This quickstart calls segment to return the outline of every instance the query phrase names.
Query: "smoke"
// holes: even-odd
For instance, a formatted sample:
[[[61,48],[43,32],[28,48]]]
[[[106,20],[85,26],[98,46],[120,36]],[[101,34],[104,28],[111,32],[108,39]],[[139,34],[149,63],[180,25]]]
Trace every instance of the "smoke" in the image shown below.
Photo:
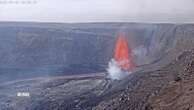
[[[147,48],[142,45],[140,46],[136,47],[138,48],[133,49],[132,54],[133,52],[133,56],[134,55],[139,58],[140,58],[140,59],[145,57],[146,56],[148,52]]]
[[[130,72],[122,70],[117,61],[113,59],[112,58],[108,65],[107,72],[109,73],[108,76],[110,78],[114,80],[120,80],[129,75],[130,73]]]
[[[120,80],[127,76],[131,74],[130,70],[128,71],[124,70],[120,64],[121,62],[114,59],[116,58],[113,58],[108,64],[108,68],[106,69],[108,73],[108,77],[114,80]],[[147,48],[145,46],[141,45],[137,47],[138,48],[133,49],[131,54],[132,54],[137,58],[137,62],[141,62],[141,64],[143,60],[144,61],[143,59],[147,56],[148,52]]]
[[[128,46],[127,38],[126,37],[125,33],[121,32],[119,32],[117,36],[116,42],[115,43],[115,47],[113,51],[113,60],[112,58],[110,62],[109,62],[107,70],[109,74],[109,76],[111,79],[115,79],[119,80],[127,76],[128,74],[129,76],[129,71],[131,71],[135,66],[134,61],[133,63],[132,53],[131,49]]]
[[[146,56],[147,52],[147,48],[142,45],[138,47],[134,49],[133,48],[133,53],[138,56]]]

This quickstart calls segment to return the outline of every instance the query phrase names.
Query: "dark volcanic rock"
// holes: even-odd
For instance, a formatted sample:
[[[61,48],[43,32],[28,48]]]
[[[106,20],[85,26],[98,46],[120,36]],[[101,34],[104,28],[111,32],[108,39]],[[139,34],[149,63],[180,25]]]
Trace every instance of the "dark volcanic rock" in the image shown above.
[[[136,77],[138,79],[137,84],[133,86],[129,85],[128,84],[128,88],[127,88],[116,97],[112,99],[106,100],[100,103],[95,109],[98,110],[114,110],[112,109],[121,110],[193,110],[194,104],[193,102],[194,96],[193,92],[194,88],[193,83],[194,85],[194,68],[193,64],[194,58],[194,50],[190,51],[186,51],[180,55],[178,60],[161,69],[160,70],[147,73],[142,73]]]
[[[194,25],[184,24],[180,25],[172,24],[149,24],[127,23],[80,23],[75,24],[45,23],[14,23],[0,22],[0,72],[1,80],[5,80],[11,78],[10,80],[21,78],[26,78],[42,76],[59,75],[70,74],[87,73],[100,72],[105,71],[105,69],[112,56],[112,52],[114,45],[116,34],[120,31],[125,31],[129,43],[129,47],[133,50],[136,50],[137,54],[133,57],[137,66],[158,62],[159,61],[168,55],[170,56],[167,60],[163,61],[159,66],[168,64],[174,57],[180,53],[185,49],[190,49],[193,45],[194,40],[193,35],[194,31],[193,29]]]
[[[179,71],[179,76],[180,76],[182,80],[178,81],[173,81],[169,82],[169,84],[163,88],[159,94],[156,95],[158,96],[151,97],[148,102],[151,107],[152,105],[153,110],[194,110],[194,84],[194,64],[193,66],[194,60],[194,50],[192,51],[188,51],[183,53],[180,59],[177,63],[178,63],[178,65],[182,64],[182,70]]]
[[[184,24],[180,25],[172,24],[147,24],[125,23],[102,23],[70,24],[24,23],[0,23],[0,83],[0,110],[87,110],[161,110],[193,110],[194,103],[193,89],[194,77],[193,73],[194,63],[194,50],[190,50],[194,45],[194,25]],[[129,45],[132,50],[136,50],[138,54],[133,56],[137,66],[136,71],[128,77],[120,81],[107,79],[104,73],[108,63],[112,56],[112,51],[114,47],[115,37],[118,31],[124,31],[128,39]],[[29,92],[31,97],[17,97],[17,92]],[[93,73],[94,71],[96,74],[90,74],[79,75],[82,73]],[[74,76],[64,76],[68,74],[77,74]]]
[[[177,47],[177,51],[183,49],[192,47],[194,39],[193,40],[194,29],[193,31],[194,25],[186,25],[164,24],[150,24],[116,23],[103,23],[69,24],[58,24],[36,23],[4,23],[0,22],[0,37],[1,41],[0,46],[1,50],[0,55],[1,60],[0,65],[2,67],[6,65],[6,67],[33,67],[49,65],[58,65],[89,64],[93,63],[106,65],[112,56],[112,52],[117,32],[121,30],[125,32],[128,39],[129,45],[132,49],[139,46],[142,46],[147,49],[149,57],[156,59],[163,56],[171,49]]]
[[[126,110],[193,110],[193,100],[194,96],[193,92],[194,88],[193,89],[194,77],[193,72],[194,50],[183,52],[179,57],[168,65],[164,67],[157,70],[146,72],[137,72],[122,80],[118,81],[117,80],[113,81],[109,79],[105,78],[105,74],[100,73],[95,75],[69,76],[52,77],[36,78],[25,80],[21,80],[3,83],[0,84],[0,109],[5,110],[71,110]],[[21,92],[26,91],[30,93],[30,97],[16,97],[17,92]]]

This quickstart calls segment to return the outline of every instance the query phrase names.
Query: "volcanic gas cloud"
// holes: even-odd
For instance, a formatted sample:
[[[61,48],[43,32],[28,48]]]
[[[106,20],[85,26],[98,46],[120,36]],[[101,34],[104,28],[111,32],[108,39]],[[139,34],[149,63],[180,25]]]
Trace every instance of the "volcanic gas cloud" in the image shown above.
[[[107,70],[109,74],[110,78],[115,79],[120,79],[124,77],[130,73],[134,67],[134,65],[132,57],[132,52],[128,46],[128,43],[124,33],[119,33],[117,36],[117,37],[114,50],[113,54],[113,58],[112,59],[109,63],[109,68]]]

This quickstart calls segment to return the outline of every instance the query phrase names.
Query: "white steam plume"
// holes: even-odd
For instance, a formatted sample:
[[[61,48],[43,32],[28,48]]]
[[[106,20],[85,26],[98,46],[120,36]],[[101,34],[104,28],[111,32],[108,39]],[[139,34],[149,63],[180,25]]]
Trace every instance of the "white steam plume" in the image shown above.
[[[107,71],[109,75],[107,76],[110,78],[114,80],[120,80],[125,77],[129,75],[131,73],[127,71],[124,71],[119,67],[118,62],[113,59],[112,58],[108,65]]]
[[[144,58],[147,54],[147,48],[142,45],[136,48],[132,50],[134,51],[132,51],[135,56],[139,58]]]

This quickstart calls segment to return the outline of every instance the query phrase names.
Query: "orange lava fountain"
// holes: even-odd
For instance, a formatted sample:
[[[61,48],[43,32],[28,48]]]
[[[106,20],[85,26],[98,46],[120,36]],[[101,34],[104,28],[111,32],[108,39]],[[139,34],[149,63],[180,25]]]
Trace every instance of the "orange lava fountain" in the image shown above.
[[[114,58],[117,62],[118,64],[121,68],[121,69],[129,71],[133,69],[134,67],[133,59],[132,58],[132,53],[130,49],[128,47],[128,43],[126,38],[124,34],[125,33],[119,33],[117,37],[116,44],[114,50]]]

